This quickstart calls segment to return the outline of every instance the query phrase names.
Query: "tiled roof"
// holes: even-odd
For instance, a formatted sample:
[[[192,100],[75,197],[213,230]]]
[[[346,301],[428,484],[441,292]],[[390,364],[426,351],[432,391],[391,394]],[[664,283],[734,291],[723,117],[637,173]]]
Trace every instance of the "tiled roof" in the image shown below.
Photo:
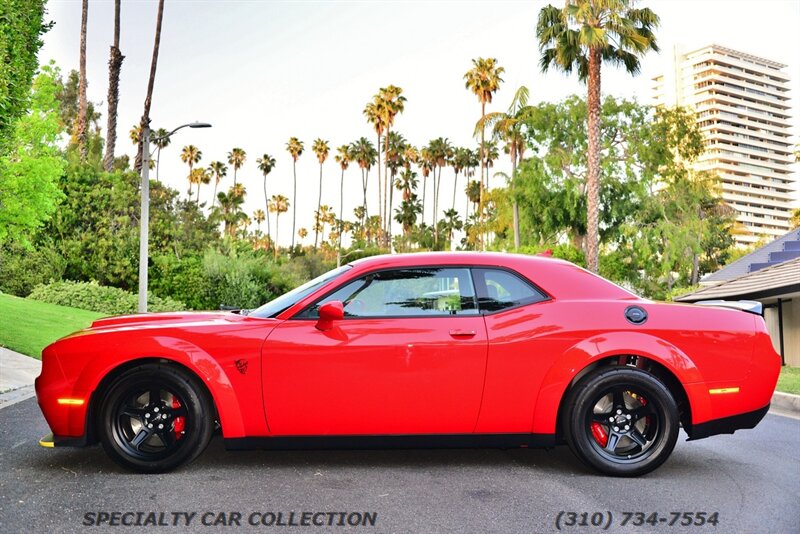
[[[728,265],[716,272],[706,276],[701,280],[701,284],[724,282],[772,265],[780,264],[788,260],[800,257],[800,227],[789,232],[782,237],[747,255]]]
[[[700,300],[721,299],[733,297],[757,299],[776,295],[782,293],[793,293],[800,292],[800,257],[773,265],[713,286],[702,288],[694,292],[683,295],[673,300],[683,302],[695,302]]]

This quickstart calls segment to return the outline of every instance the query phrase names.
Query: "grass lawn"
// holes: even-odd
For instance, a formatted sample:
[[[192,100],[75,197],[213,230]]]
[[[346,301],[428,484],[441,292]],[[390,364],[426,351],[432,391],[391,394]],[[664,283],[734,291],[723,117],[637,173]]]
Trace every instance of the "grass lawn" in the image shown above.
[[[99,313],[30,300],[4,294],[0,294],[0,346],[40,359],[42,349],[52,342],[74,331],[87,327],[94,319],[104,316]]]
[[[778,391],[800,395],[800,367],[791,367],[786,366],[782,367],[776,389]]]

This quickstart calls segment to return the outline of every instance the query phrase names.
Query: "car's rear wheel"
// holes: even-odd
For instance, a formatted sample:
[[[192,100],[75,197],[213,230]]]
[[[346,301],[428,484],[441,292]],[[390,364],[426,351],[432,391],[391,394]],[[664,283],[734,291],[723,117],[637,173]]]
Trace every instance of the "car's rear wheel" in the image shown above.
[[[108,386],[99,412],[98,429],[100,440],[107,454],[120,465],[139,472],[153,473],[169,471],[196,458],[208,445],[213,429],[211,402],[205,390],[191,374],[175,366],[149,363],[131,369],[123,373]]]
[[[679,429],[679,419],[677,406],[667,387],[655,377],[639,369],[627,367],[616,367],[590,374],[579,381],[569,394],[562,424],[566,440],[573,452],[587,465],[603,473],[615,476],[638,476],[654,470],[668,458],[675,446]]]

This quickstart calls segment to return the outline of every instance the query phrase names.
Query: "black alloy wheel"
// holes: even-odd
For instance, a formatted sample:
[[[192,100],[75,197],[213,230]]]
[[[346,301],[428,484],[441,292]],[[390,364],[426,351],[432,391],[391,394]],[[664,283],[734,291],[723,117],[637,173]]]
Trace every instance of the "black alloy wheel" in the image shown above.
[[[100,410],[99,429],[100,439],[107,454],[120,465],[136,471],[150,473],[169,471],[196,458],[207,446],[213,429],[211,403],[205,391],[193,376],[179,368],[161,364],[146,364],[127,371],[114,380],[108,388]]]
[[[666,386],[655,377],[640,369],[628,367],[616,367],[587,375],[571,390],[563,423],[566,439],[573,452],[586,464],[603,473],[615,476],[638,476],[654,470],[668,458],[674,448],[679,430],[677,405]]]

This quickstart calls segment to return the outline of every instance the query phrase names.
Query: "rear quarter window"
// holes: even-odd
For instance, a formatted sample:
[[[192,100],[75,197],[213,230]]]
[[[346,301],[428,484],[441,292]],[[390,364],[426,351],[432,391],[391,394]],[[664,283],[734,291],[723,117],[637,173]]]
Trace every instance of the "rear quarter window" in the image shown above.
[[[519,275],[506,270],[487,268],[473,269],[478,297],[479,308],[482,313],[489,313],[529,304],[540,302],[549,298],[531,283]]]

